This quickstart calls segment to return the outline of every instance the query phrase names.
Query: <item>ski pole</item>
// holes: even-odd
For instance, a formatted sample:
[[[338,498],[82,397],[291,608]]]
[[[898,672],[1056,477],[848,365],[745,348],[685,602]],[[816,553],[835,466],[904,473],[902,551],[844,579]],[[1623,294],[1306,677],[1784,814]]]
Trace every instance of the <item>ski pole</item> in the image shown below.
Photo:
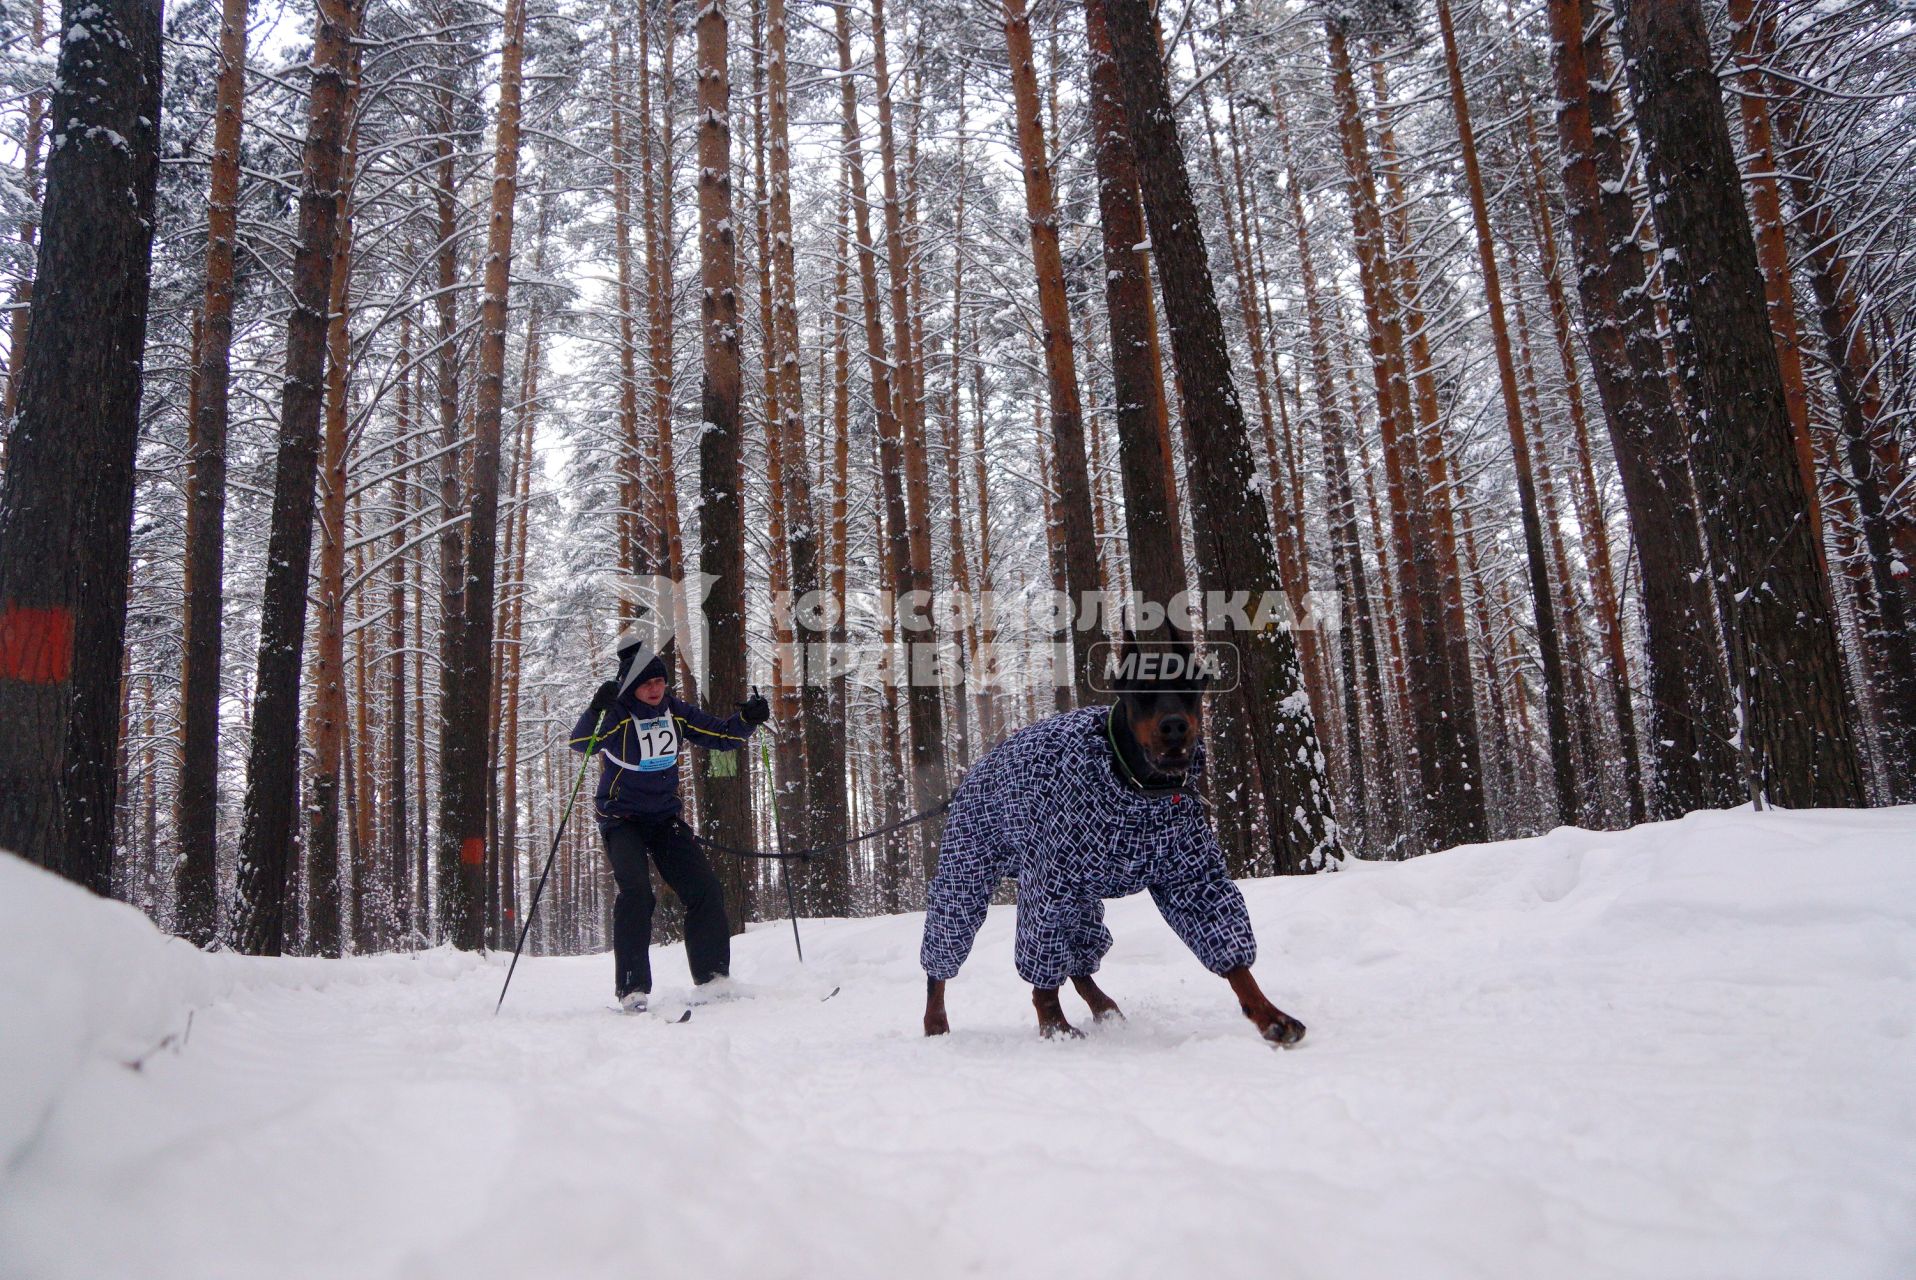
[[[787,860],[781,856],[778,860],[781,876],[787,897],[798,960],[803,964],[803,955],[797,919],[796,903]],[[761,737],[761,760],[767,776],[772,782],[772,814],[776,848],[783,853],[782,833],[778,810],[776,781],[772,771],[766,741]]]
[[[545,883],[556,858],[556,854],[602,730],[606,713],[602,710],[588,740],[586,751],[558,827],[555,832],[550,850],[520,931],[505,981],[495,1007],[495,1015],[499,1012],[536,913]]]

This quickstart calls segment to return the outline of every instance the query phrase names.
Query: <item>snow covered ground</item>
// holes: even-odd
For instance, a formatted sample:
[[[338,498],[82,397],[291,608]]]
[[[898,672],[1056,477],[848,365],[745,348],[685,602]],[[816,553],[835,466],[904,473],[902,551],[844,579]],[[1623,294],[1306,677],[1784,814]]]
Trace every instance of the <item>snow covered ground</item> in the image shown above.
[[[1629,833],[1562,832],[1320,878],[1248,883],[1266,991],[1311,1027],[1302,1049],[1268,1049],[1140,898],[1112,905],[1116,946],[1101,977],[1130,1020],[1075,1044],[1042,1043],[1010,960],[1010,911],[997,909],[951,996],[952,1036],[922,1039],[917,917],[807,923],[803,969],[782,922],[739,939],[735,967],[748,999],[700,1008],[687,1025],[613,1015],[607,957],[525,962],[501,1017],[491,1016],[504,961],[446,953],[330,962],[207,957],[153,932],[141,918],[0,856],[0,1276],[33,1277],[591,1277],[1206,1276],[1271,1278],[1884,1277],[1916,1276],[1916,809],[1870,812],[1706,814]],[[657,959],[663,997],[686,994],[683,955],[671,947]]]

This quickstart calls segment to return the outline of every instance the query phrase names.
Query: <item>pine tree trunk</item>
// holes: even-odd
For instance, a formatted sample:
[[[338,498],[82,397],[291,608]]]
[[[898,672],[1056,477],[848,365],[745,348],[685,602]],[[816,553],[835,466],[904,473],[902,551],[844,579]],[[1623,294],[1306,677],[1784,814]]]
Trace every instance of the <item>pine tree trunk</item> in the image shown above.
[[[932,590],[928,466],[925,448],[926,415],[922,387],[922,363],[916,359],[911,288],[916,275],[908,253],[898,179],[883,0],[872,0],[873,73],[876,84],[882,188],[893,325],[893,417],[897,425],[904,470],[907,558],[894,580],[901,618],[914,616],[924,627],[906,632],[907,711],[911,728],[913,796],[915,811],[924,811],[942,802],[948,793],[941,690],[934,667],[926,661],[936,652],[936,636],[929,628],[929,594]],[[928,879],[936,859],[936,823],[918,828],[914,835]]]
[[[1207,590],[1279,591],[1270,526],[1251,482],[1254,467],[1174,114],[1155,38],[1155,24],[1145,0],[1090,0],[1102,9],[1120,76],[1151,239],[1163,289],[1182,394],[1200,569]],[[1292,639],[1283,629],[1242,633],[1242,678],[1233,705],[1244,726],[1260,792],[1249,800],[1271,816],[1270,849],[1274,868],[1283,874],[1319,870],[1339,856],[1330,793]]]
[[[784,489],[792,591],[799,601],[822,591],[819,538],[813,514],[811,466],[806,445],[791,199],[786,0],[768,0],[768,125],[770,136],[770,225],[772,244],[774,358],[779,382],[780,437],[784,447]],[[794,836],[809,845],[831,845],[847,837],[845,801],[845,740],[832,713],[828,669],[821,646],[826,637],[813,630],[803,633],[794,678],[798,680],[806,772],[804,824]],[[847,911],[848,904],[838,900],[830,904],[838,914]]]
[[[1367,787],[1367,757],[1371,772],[1394,775],[1391,740],[1386,721],[1384,690],[1376,636],[1380,621],[1373,611],[1359,536],[1355,494],[1350,482],[1349,436],[1353,427],[1341,409],[1332,371],[1330,341],[1298,170],[1293,156],[1288,114],[1281,91],[1274,85],[1272,96],[1273,117],[1296,234],[1309,340],[1311,377],[1318,407],[1321,441],[1331,489],[1330,530],[1340,583],[1349,603],[1343,638],[1345,699],[1354,699],[1359,691],[1353,665],[1361,667],[1371,746],[1368,758],[1363,748],[1357,711],[1346,712],[1350,738],[1354,814],[1365,814],[1367,790],[1382,797],[1383,832],[1371,832],[1368,843],[1374,848],[1394,843],[1403,833],[1403,815],[1394,776],[1379,777],[1375,788]]]
[[[413,429],[412,364],[413,313],[410,297],[402,304],[398,358],[401,374],[396,383],[394,470],[390,491],[395,520],[389,578],[389,649],[388,768],[389,814],[387,855],[390,884],[390,941],[397,944],[404,938],[412,923],[411,864],[409,840],[407,662],[407,521],[412,517],[411,485],[407,479],[410,461],[408,440]]]
[[[654,431],[658,452],[655,484],[663,517],[664,575],[678,582],[686,576],[686,560],[679,506],[674,439],[674,369],[673,308],[675,245],[673,203],[675,117],[673,87],[678,35],[674,0],[663,4],[665,32],[658,154],[655,172],[653,122],[651,103],[649,23],[641,19],[640,71],[642,132],[640,161],[648,275],[650,358]],[[673,592],[673,634],[683,639],[673,646],[683,696],[695,702],[699,697],[699,684],[685,650],[694,641],[685,591]]]
[[[727,57],[728,25],[721,0],[709,0],[697,17],[699,210],[702,299],[702,425],[699,442],[701,492],[698,569],[713,582],[704,604],[706,654],[705,695],[714,710],[726,710],[746,696],[744,517],[741,465],[741,348],[731,176]],[[733,777],[707,773],[701,810],[710,838],[741,848],[752,844],[749,773],[742,760]],[[742,933],[751,903],[742,859],[720,868],[732,928]]]
[[[1481,787],[1458,785],[1467,740],[1454,704],[1463,675],[1451,671],[1438,558],[1438,539],[1416,454],[1400,300],[1396,295],[1366,136],[1343,31],[1335,22],[1328,22],[1327,40],[1365,309],[1391,517],[1390,530],[1398,577],[1396,602],[1403,625],[1402,668],[1408,695],[1411,754],[1420,784],[1420,815],[1426,847],[1441,848],[1482,839],[1488,834]]]
[[[477,950],[486,945],[489,744],[488,707],[492,689],[502,417],[509,280],[513,257],[514,207],[517,192],[525,0],[507,0],[504,16],[499,96],[495,112],[495,148],[480,318],[464,578],[461,594],[462,617],[456,659],[443,676],[440,804],[437,860],[440,879],[439,919],[442,930],[460,949]]]
[[[1096,162],[1120,470],[1125,503],[1126,539],[1134,589],[1146,602],[1167,608],[1188,583],[1180,527],[1172,521],[1173,494],[1166,489],[1170,473],[1163,447],[1166,441],[1162,373],[1154,352],[1150,269],[1143,249],[1146,233],[1138,189],[1138,178],[1121,85],[1102,6],[1092,5],[1086,11],[1087,42],[1091,56],[1091,119],[1096,142]],[[1165,635],[1164,627],[1140,628],[1139,636]]]
[[[352,128],[341,167],[338,215],[329,295],[322,448],[319,472],[319,560],[316,587],[315,655],[310,677],[313,692],[306,735],[314,755],[307,807],[311,945],[319,955],[333,957],[343,953],[344,924],[339,843],[341,790],[347,707],[344,665],[344,617],[348,420],[347,391],[350,339],[348,320],[353,229],[352,202],[358,131]],[[358,95],[358,56],[350,57],[345,113],[352,120]]]
[[[1767,95],[1768,87],[1758,51],[1772,19],[1767,9],[1760,18],[1756,16],[1757,0],[1729,0],[1728,7],[1734,59],[1743,72],[1732,85],[1744,133],[1748,174],[1748,203],[1779,370],[1782,379],[1796,459],[1808,505],[1811,533],[1825,576],[1828,570],[1814,450],[1810,432],[1808,387],[1804,368],[1778,173],[1779,168]]]
[[[633,259],[630,223],[630,154],[627,132],[624,79],[618,24],[608,25],[610,64],[609,101],[614,238],[617,278],[619,369],[618,421],[621,446],[618,459],[620,504],[618,523],[621,567],[628,573],[643,574],[647,570],[644,539],[640,531],[643,496],[639,427],[636,327],[637,291],[633,281]]]
[[[1818,556],[1761,287],[1761,280],[1700,5],[1696,0],[1627,0],[1620,8],[1626,65],[1644,150],[1685,392],[1697,413],[1691,453],[1721,587],[1730,603],[1732,669],[1749,713],[1743,722],[1747,781],[1753,793],[1788,807],[1862,804],[1861,769],[1850,730],[1832,599]]]
[[[893,371],[900,354],[887,361],[876,271],[876,253],[868,216],[867,184],[857,117],[856,89],[852,77],[850,26],[846,5],[836,8],[836,30],[841,90],[841,134],[851,188],[850,202],[857,252],[867,359],[879,447],[882,496],[883,582],[889,583],[901,603],[911,588],[909,539],[903,479],[904,465],[901,431],[896,408],[901,393]],[[894,855],[909,846],[908,836],[885,840],[887,862],[893,869],[885,886],[888,896],[901,891]],[[892,743],[896,730],[889,715],[896,702],[896,687],[886,686],[887,742]],[[887,615],[886,653],[896,655],[892,647],[897,609]],[[913,795],[930,794],[928,778],[922,780],[913,767]],[[910,748],[914,766],[921,756],[915,736]],[[884,795],[888,805],[895,803],[896,793],[888,787]],[[931,744],[924,745],[924,759],[934,758]]]
[[[377,784],[374,766],[373,729],[374,701],[371,682],[370,631],[362,611],[354,636],[354,696],[349,704],[354,723],[353,768],[348,777],[347,813],[351,824],[353,883],[351,911],[351,934],[355,954],[367,954],[378,948],[383,911],[379,909],[388,896],[378,885],[378,847],[374,822],[377,809]],[[354,579],[363,579],[366,555],[363,546],[354,550]],[[360,528],[358,505],[355,501],[353,525],[357,542]]]
[[[1875,671],[1878,696],[1893,723],[1887,726],[1889,753],[1900,758],[1898,799],[1916,794],[1916,768],[1916,618],[1911,617],[1911,564],[1916,563],[1916,515],[1901,477],[1902,459],[1896,432],[1884,418],[1881,381],[1851,274],[1851,261],[1833,209],[1824,196],[1824,159],[1804,132],[1799,89],[1778,104],[1775,121],[1798,221],[1835,397],[1844,468],[1862,540],[1871,597],[1862,646]],[[1894,495],[1902,493],[1900,520]]]
[[[1551,207],[1529,86],[1519,82],[1525,100],[1524,123],[1531,209],[1539,239],[1540,262],[1574,444],[1576,471],[1574,489],[1595,600],[1600,633],[1610,671],[1612,709],[1618,728],[1630,823],[1645,822],[1648,812],[1621,610],[1607,527],[1599,505],[1576,338],[1565,288],[1554,213]]]
[[[272,521],[262,606],[253,721],[240,849],[240,906],[235,928],[238,947],[251,954],[278,955],[288,939],[288,908],[297,921],[297,898],[289,892],[288,867],[294,836],[298,773],[299,702],[327,351],[328,319],[348,120],[350,46],[362,12],[354,0],[322,0],[316,31],[300,197],[299,235],[292,268],[293,306],[289,319]]]
[[[223,546],[231,346],[233,330],[234,266],[246,61],[247,0],[225,0],[222,10],[208,211],[208,249],[196,372],[197,408],[190,423],[186,485],[184,598],[180,706],[180,769],[174,817],[178,853],[176,929],[189,940],[204,946],[216,936],[216,859],[220,677],[223,645]]]
[[[1501,277],[1497,262],[1470,111],[1465,93],[1455,34],[1447,0],[1437,0],[1436,8],[1445,51],[1450,100],[1460,139],[1481,275],[1485,290],[1501,391],[1518,484],[1530,584],[1544,683],[1546,721],[1555,786],[1557,822],[1573,826],[1579,821],[1578,776],[1572,756],[1569,698],[1556,610],[1553,606],[1531,451],[1530,430],[1524,418],[1502,296]]]
[[[438,338],[435,353],[440,436],[439,443],[438,628],[439,670],[438,732],[441,743],[451,739],[457,703],[445,697],[448,678],[463,662],[464,589],[468,532],[463,521],[465,473],[470,464],[470,444],[463,437],[460,400],[459,315],[461,238],[458,217],[458,176],[454,140],[456,102],[453,69],[441,68],[435,90],[437,114],[435,139],[436,295]],[[426,871],[443,882],[433,916],[422,930],[435,942],[445,942],[443,877],[437,873],[438,847],[428,844],[428,783],[422,751],[419,770],[421,797],[418,857],[432,870]],[[442,0],[436,18],[447,26],[454,21],[450,0]],[[422,890],[419,896],[422,913],[429,896]],[[422,699],[426,682],[420,681]]]
[[[528,531],[531,513],[531,478],[536,462],[534,442],[540,408],[539,389],[543,365],[542,312],[535,306],[528,316],[524,370],[516,415],[518,420],[515,513],[508,545],[503,660],[506,666],[501,698],[499,738],[501,742],[499,852],[502,871],[501,890],[502,941],[516,939],[519,926],[518,854],[521,687],[524,673],[523,623],[527,584]],[[544,275],[548,202],[541,193],[540,218],[534,272]]]
[[[1603,62],[1601,34],[1586,35],[1590,12],[1582,0],[1549,0],[1549,20],[1555,57],[1557,120],[1569,222],[1590,355],[1635,538],[1646,629],[1653,781],[1647,805],[1651,818],[1670,818],[1700,808],[1735,802],[1731,707],[1708,587],[1708,564],[1699,536],[1687,459],[1686,424],[1673,396],[1638,235],[1639,212],[1630,193],[1624,148]]]
[[[1396,360],[1409,380],[1404,422],[1415,422],[1415,437],[1405,437],[1403,464],[1410,501],[1423,503],[1432,541],[1433,570],[1437,576],[1438,628],[1431,633],[1441,646],[1438,671],[1446,709],[1435,728],[1443,740],[1437,755],[1447,807],[1482,795],[1482,765],[1464,602],[1465,570],[1458,553],[1457,512],[1467,501],[1459,483],[1453,488],[1445,416],[1441,405],[1406,185],[1398,155],[1386,67],[1382,55],[1373,49],[1371,76],[1378,118],[1376,158],[1386,184],[1387,201],[1382,211],[1380,277],[1384,280],[1382,301],[1396,314]]]
[[[1077,611],[1087,607],[1086,595],[1100,589],[1076,363],[1062,263],[1051,163],[1039,110],[1038,83],[1025,0],[1003,0],[1004,22],[1010,62],[1018,147],[1023,170],[1026,207],[1043,329],[1043,351],[1051,413],[1051,437],[1057,472],[1057,501],[1068,592]],[[1071,687],[1080,705],[1094,700],[1088,680],[1088,650],[1094,635],[1073,623],[1069,638],[1073,667]]]
[[[20,396],[0,486],[0,731],[0,844],[101,894],[110,892],[121,720],[119,710],[143,356],[158,158],[161,61],[161,7],[150,0],[99,0],[86,22],[70,21],[62,38],[51,113],[62,125],[46,165],[47,191],[29,323],[33,338],[14,373]]]

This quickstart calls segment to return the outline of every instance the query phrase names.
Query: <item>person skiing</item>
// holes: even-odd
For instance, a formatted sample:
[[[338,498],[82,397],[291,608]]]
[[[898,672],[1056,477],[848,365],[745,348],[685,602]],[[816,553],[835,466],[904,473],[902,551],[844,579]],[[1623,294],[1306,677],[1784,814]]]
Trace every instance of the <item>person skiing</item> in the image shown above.
[[[647,855],[686,908],[685,932],[688,961],[694,983],[702,985],[729,973],[730,933],[721,884],[680,815],[679,758],[685,744],[729,752],[742,747],[755,729],[769,719],[769,705],[757,691],[724,720],[669,694],[666,662],[630,632],[620,639],[618,678],[602,684],[571,733],[571,749],[583,752],[591,745],[596,725],[603,766],[595,795],[595,811],[617,886],[613,914],[613,944],[619,1005],[628,1013],[644,1012],[651,987],[649,949],[655,900],[647,862]]]

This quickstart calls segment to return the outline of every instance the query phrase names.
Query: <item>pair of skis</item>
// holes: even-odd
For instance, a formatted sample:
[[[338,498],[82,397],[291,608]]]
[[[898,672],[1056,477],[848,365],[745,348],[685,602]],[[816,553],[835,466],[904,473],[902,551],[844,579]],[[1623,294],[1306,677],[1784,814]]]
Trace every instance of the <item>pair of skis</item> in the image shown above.
[[[752,998],[748,996],[734,996],[725,998],[692,1001],[683,1003],[675,1002],[648,1007],[644,1016],[675,1025],[686,1023],[692,1019],[694,1009],[709,1004],[731,1003]],[[842,986],[835,986],[818,1000],[822,1003],[831,999],[840,993]],[[626,1012],[617,1005],[607,1007],[613,1012],[622,1014]]]

